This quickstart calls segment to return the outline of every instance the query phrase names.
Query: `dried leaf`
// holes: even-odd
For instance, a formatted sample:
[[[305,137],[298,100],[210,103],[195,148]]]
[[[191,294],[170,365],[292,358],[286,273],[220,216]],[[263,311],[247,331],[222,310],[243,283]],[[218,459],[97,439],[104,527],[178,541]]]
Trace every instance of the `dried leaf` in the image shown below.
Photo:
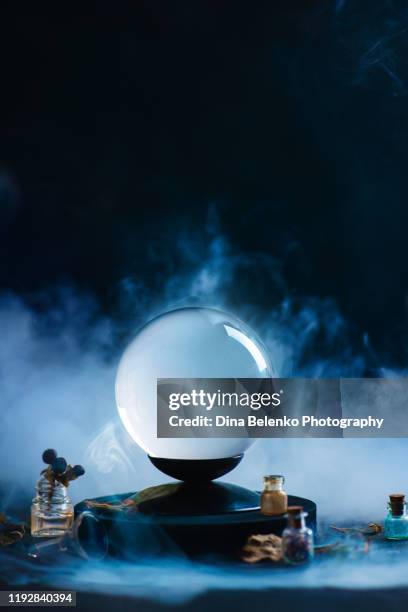
[[[0,546],[7,546],[23,538],[26,532],[26,528],[24,524],[18,524],[8,523],[6,518],[4,514],[0,514]]]
[[[139,504],[151,500],[167,496],[175,492],[181,485],[178,483],[169,483],[171,484],[160,485],[146,488],[127,498],[118,502],[100,502],[92,500],[86,500],[86,505],[91,508],[97,508],[116,511],[137,511]]]
[[[382,533],[383,531],[383,526],[380,524],[374,523],[370,523],[368,526],[368,528],[372,530],[373,534]]]
[[[133,504],[139,505],[140,503],[159,498],[168,496],[174,493],[178,490],[181,485],[180,483],[172,483],[150,487],[142,490],[127,500],[124,501],[132,500]]]
[[[112,503],[114,502],[100,502],[92,500],[85,500],[85,504],[88,508],[103,509],[111,511],[120,511],[124,509],[122,502]]]

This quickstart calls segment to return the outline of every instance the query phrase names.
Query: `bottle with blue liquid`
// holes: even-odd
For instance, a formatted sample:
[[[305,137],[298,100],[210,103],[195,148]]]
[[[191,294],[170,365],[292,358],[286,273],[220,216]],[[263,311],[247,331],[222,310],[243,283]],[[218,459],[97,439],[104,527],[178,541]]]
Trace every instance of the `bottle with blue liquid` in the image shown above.
[[[388,510],[388,514],[385,520],[384,527],[384,537],[389,540],[408,540],[408,516],[406,509],[405,495],[400,493],[396,493],[389,496]]]

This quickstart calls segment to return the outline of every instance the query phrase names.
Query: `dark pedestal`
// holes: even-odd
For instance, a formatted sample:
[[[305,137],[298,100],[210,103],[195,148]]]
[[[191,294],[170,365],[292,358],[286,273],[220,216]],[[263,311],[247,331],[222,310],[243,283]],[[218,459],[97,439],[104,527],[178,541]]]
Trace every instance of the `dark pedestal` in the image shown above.
[[[155,457],[148,455],[149,459],[156,468],[163,473],[177,480],[192,483],[204,482],[217,479],[223,476],[234,469],[242,460],[243,454],[232,456],[233,457],[213,459],[170,459]]]
[[[112,555],[129,558],[148,555],[184,553],[191,557],[209,556],[237,556],[249,535],[272,533],[280,535],[286,524],[286,516],[270,517],[262,515],[259,510],[259,493],[225,483],[208,483],[197,486],[181,483],[169,485],[169,494],[139,503],[137,507],[130,510],[115,510],[103,508],[89,508],[84,501],[77,505],[75,509],[76,514],[89,509],[105,526],[109,539],[109,550]],[[308,514],[307,523],[313,529],[316,524],[316,506],[314,502],[295,496],[289,496],[288,505],[302,505]],[[106,497],[91,501],[114,503],[129,498],[132,493]]]

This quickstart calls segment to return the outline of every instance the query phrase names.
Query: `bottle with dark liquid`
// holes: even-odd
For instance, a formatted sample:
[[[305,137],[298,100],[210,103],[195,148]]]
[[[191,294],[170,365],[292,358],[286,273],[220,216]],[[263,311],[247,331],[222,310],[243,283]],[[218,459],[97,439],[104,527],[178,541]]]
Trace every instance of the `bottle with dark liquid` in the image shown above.
[[[292,506],[287,508],[288,520],[288,525],[284,530],[282,534],[282,543],[283,557],[285,562],[292,565],[302,564],[311,560],[314,554],[314,542],[313,531],[305,525],[305,519],[308,514],[303,511],[303,507],[299,506]]]

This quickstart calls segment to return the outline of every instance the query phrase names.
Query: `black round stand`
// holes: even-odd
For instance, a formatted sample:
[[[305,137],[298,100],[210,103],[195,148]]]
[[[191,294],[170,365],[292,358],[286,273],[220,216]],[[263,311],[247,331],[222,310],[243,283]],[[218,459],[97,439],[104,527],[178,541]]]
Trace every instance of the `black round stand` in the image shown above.
[[[214,555],[238,556],[241,548],[249,535],[273,533],[279,536],[287,523],[285,515],[270,517],[262,515],[259,510],[259,493],[226,483],[217,483],[207,482],[197,486],[184,483],[176,483],[159,487],[162,494],[137,502],[138,498],[143,500],[143,491],[138,496],[130,493],[121,495],[105,497],[79,503],[75,509],[76,514],[88,509],[104,524],[108,534],[110,553],[116,556],[131,558],[149,555],[182,553],[192,557]],[[316,522],[316,505],[311,500],[289,495],[288,505],[301,505],[308,514],[307,524],[314,529]],[[135,499],[137,504],[123,506],[123,500]]]
[[[164,491],[163,495],[141,501],[138,505],[139,511],[152,516],[189,516],[218,515],[236,512],[259,511],[259,494],[243,487],[227,483],[210,481],[194,484],[182,482],[168,486],[168,492]]]
[[[148,455],[148,458],[157,469],[167,475],[178,480],[190,483],[204,482],[217,479],[223,476],[234,469],[239,464],[243,457],[243,453],[232,457],[213,459],[171,459],[155,457]]]
[[[91,511],[105,527],[109,541],[109,552],[114,555],[133,558],[149,555],[182,553],[192,557],[214,555],[238,556],[248,537],[255,534],[281,534],[287,523],[285,515],[269,517],[260,513],[260,494],[242,487],[222,482],[211,482],[232,470],[241,461],[243,454],[226,458],[186,460],[148,457],[159,470],[183,482],[177,482],[150,488],[138,492],[100,498],[82,502],[75,507],[76,515],[84,511]],[[289,495],[288,505],[302,505],[307,515],[306,523],[314,529],[316,523],[316,505],[311,500]]]

